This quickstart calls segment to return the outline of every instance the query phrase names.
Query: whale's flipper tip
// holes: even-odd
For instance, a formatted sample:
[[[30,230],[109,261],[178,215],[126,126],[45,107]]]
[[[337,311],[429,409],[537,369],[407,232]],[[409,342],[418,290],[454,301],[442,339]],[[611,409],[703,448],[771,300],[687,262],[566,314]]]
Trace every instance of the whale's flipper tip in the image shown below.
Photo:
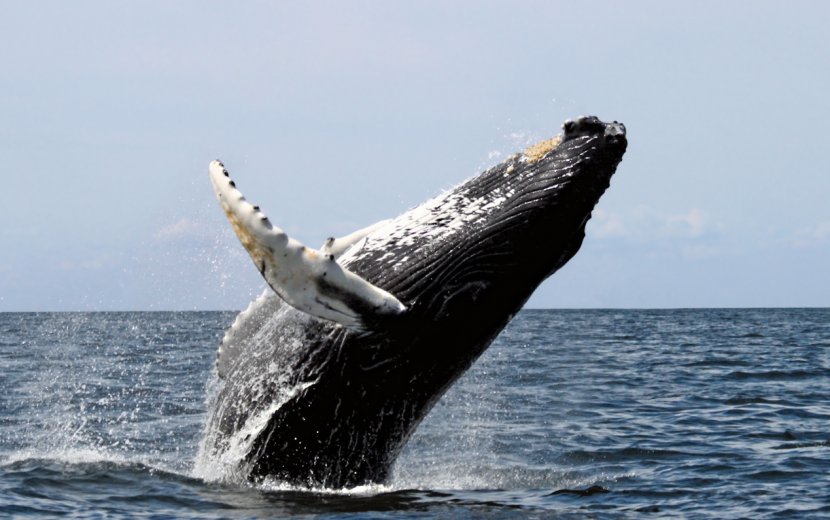
[[[273,224],[259,207],[248,202],[239,190],[221,161],[215,160],[209,164],[210,178],[217,197],[238,238],[249,254],[258,270],[276,294],[294,308],[316,317],[338,323],[356,331],[369,331],[374,324],[381,323],[384,317],[401,314],[407,309],[395,296],[372,284],[337,263],[333,254],[328,251],[316,251],[291,238],[281,229]]]

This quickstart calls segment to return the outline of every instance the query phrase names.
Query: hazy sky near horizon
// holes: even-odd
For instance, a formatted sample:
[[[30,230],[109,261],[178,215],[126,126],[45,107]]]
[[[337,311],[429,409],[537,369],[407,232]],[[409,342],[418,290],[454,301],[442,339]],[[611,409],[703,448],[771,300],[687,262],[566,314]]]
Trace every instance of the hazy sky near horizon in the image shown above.
[[[830,174],[827,157],[830,146],[830,3],[821,2],[392,2],[81,2],[4,2],[0,60],[0,140],[4,190],[0,213],[0,311],[240,309],[265,286],[217,206],[206,174],[209,160],[221,157],[245,194],[267,211],[271,220],[310,246],[402,212],[535,141],[556,134],[563,120],[587,113],[627,124],[630,148],[587,228],[587,239],[577,256],[539,289],[529,304],[536,307],[830,306]]]

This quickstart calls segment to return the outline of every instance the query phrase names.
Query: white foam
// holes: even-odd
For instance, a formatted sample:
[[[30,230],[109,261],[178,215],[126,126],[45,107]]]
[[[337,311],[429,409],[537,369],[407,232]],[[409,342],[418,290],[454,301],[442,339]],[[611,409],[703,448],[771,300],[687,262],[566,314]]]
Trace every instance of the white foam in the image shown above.
[[[88,464],[106,462],[121,464],[145,463],[144,462],[104,448],[97,448],[86,447],[82,448],[70,448],[47,450],[26,449],[11,453],[1,464],[6,465],[33,460],[46,460],[69,464]]]
[[[285,482],[267,478],[261,483],[257,487],[267,491],[296,491],[330,495],[349,496],[372,496],[397,491],[400,489],[384,484],[369,484],[346,488],[339,489],[320,487],[306,487],[289,484]]]

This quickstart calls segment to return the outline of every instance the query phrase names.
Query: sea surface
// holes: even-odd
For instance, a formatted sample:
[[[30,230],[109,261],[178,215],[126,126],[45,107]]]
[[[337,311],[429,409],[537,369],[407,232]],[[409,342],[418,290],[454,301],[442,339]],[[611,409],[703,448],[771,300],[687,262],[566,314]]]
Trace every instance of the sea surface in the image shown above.
[[[726,309],[722,310],[530,310],[522,311],[470,371],[443,397],[413,436],[387,484],[347,490],[307,490],[216,481],[209,468],[197,474],[194,463],[203,433],[208,396],[215,381],[213,366],[218,340],[235,315],[231,312],[0,314],[0,517],[34,518],[66,515],[75,518],[515,518],[830,518],[830,309]]]

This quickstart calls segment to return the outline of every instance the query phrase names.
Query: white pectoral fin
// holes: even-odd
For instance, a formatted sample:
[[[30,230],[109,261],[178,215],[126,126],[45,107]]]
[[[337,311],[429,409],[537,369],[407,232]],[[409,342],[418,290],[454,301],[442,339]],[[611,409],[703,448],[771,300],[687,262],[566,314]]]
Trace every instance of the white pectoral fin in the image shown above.
[[[308,248],[271,223],[261,210],[247,201],[230,178],[223,164],[218,161],[211,161],[209,168],[210,176],[216,195],[238,238],[267,282],[278,296],[297,309],[317,317],[336,322],[351,329],[364,330],[373,322],[383,316],[399,314],[405,311],[405,306],[393,296],[339,265],[332,254],[327,254]]]

